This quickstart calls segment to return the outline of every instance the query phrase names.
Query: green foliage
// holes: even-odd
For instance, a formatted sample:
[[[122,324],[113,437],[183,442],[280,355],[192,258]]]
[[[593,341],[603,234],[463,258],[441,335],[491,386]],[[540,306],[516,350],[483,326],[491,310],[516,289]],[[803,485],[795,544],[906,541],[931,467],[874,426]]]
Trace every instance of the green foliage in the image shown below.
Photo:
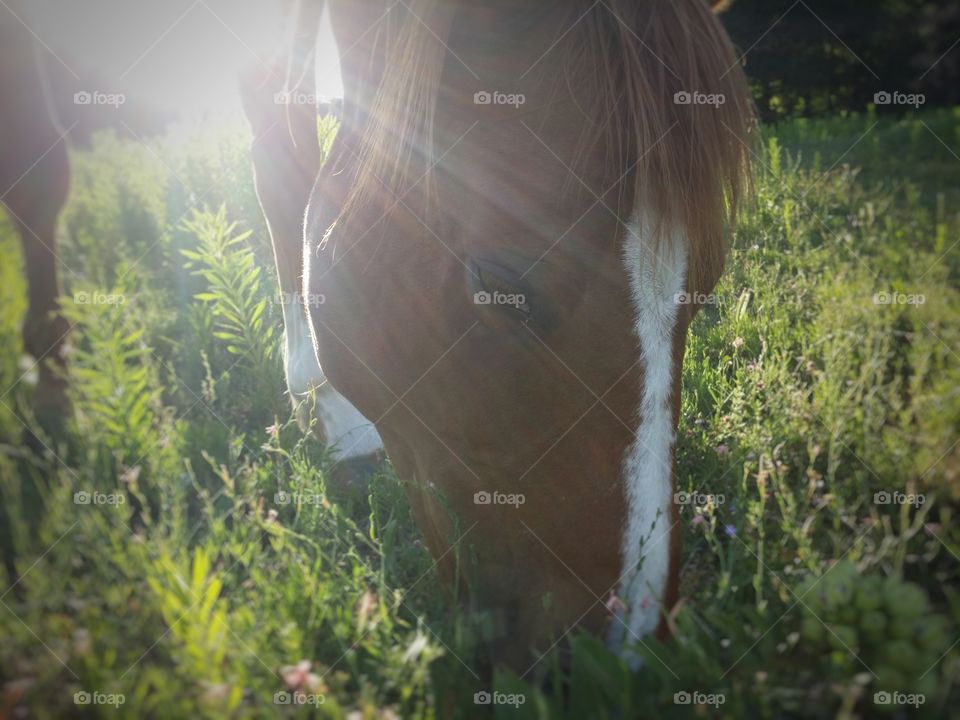
[[[253,378],[269,377],[277,373],[278,345],[278,334],[267,312],[269,293],[263,271],[247,243],[251,231],[236,232],[237,223],[227,221],[226,208],[222,205],[217,213],[196,210],[190,219],[184,221],[183,228],[198,238],[197,250],[182,249],[182,253],[187,259],[186,268],[206,281],[207,289],[194,297],[211,305],[214,322],[213,337],[226,343],[226,350],[248,365]]]
[[[863,666],[883,691],[896,692],[908,687],[919,693],[932,696],[937,693],[937,675],[926,672],[936,666],[941,655],[949,646],[948,623],[943,615],[931,613],[926,593],[917,585],[904,582],[895,576],[884,579],[878,576],[861,577],[854,563],[844,560],[829,568],[819,577],[806,580],[796,589],[797,601],[808,611],[803,617],[801,627],[803,650],[810,655],[809,666],[818,670],[825,676],[848,677]]]
[[[960,167],[937,138],[956,148],[960,113],[943,110],[900,122],[865,116],[795,122],[768,130],[758,165],[757,199],[734,236],[726,276],[695,322],[686,355],[678,456],[678,490],[708,495],[681,511],[684,540],[682,603],[669,620],[673,638],[635,646],[645,666],[633,672],[596,638],[575,632],[522,679],[499,667],[486,679],[481,622],[454,607],[421,543],[401,487],[385,465],[362,498],[337,491],[326,452],[296,427],[283,393],[272,266],[252,188],[245,146],[238,133],[163,138],[149,147],[104,136],[75,158],[80,178],[65,216],[66,312],[72,323],[71,387],[76,412],[66,440],[28,452],[20,439],[35,378],[21,369],[17,330],[25,305],[17,262],[0,266],[0,377],[11,389],[0,397],[0,498],[3,552],[0,663],[4,709],[20,704],[29,717],[345,717],[476,718],[873,717],[885,710],[872,700],[881,691],[924,692],[926,703],[911,715],[942,717],[956,704],[960,658],[954,646],[960,622],[960,534],[953,510],[960,495],[956,430],[960,425],[960,295],[957,290]],[[74,705],[76,691],[124,694],[120,708]],[[494,690],[517,704],[474,705],[474,693]],[[0,247],[8,257],[17,250],[12,227],[2,224]],[[883,500],[912,494],[914,503]]]

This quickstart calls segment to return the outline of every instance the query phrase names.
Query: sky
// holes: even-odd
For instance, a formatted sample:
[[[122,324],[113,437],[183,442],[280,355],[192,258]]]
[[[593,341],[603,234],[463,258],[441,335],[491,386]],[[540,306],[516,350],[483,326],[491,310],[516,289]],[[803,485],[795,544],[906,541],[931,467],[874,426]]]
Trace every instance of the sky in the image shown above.
[[[270,56],[270,51],[283,36],[283,17],[278,0],[68,0],[2,0],[14,10],[62,65],[85,80],[118,89],[157,109],[184,117],[238,111],[237,71],[245,65]],[[336,49],[325,15],[318,54],[318,93],[329,98],[342,95]],[[1,4],[0,22],[17,22]]]

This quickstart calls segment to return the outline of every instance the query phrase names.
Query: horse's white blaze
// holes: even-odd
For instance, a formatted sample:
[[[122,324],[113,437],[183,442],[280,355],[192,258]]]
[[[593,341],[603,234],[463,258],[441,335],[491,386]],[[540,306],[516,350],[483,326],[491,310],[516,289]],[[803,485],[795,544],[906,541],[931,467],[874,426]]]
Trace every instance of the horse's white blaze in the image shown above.
[[[382,443],[373,425],[351,404],[327,382],[318,362],[308,322],[304,311],[298,303],[284,303],[283,310],[285,332],[284,359],[288,390],[296,401],[304,401],[312,390],[316,389],[316,415],[332,448],[332,458],[337,461],[366,456],[382,450]]]
[[[625,616],[612,622],[608,641],[618,652],[629,642],[655,630],[659,622],[669,568],[672,489],[672,449],[674,438],[671,396],[673,377],[673,341],[677,322],[678,296],[684,290],[687,260],[686,244],[682,236],[670,234],[664,239],[658,258],[651,243],[649,225],[634,218],[624,243],[624,260],[630,281],[635,317],[634,326],[640,347],[644,378],[636,438],[626,453],[623,470],[627,496],[627,518],[622,547],[624,563],[618,594],[625,608]],[[637,658],[630,656],[629,660],[638,665]]]

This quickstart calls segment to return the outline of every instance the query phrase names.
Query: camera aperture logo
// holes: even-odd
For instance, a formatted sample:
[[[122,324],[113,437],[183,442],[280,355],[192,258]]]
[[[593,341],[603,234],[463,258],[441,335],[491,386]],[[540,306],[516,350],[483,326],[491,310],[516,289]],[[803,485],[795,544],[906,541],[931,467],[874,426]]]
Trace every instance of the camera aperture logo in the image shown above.
[[[105,293],[97,291],[90,292],[86,291],[81,291],[74,294],[74,303],[78,305],[124,305],[127,300],[125,295],[118,293]]]
[[[316,106],[326,101],[324,98],[314,93],[310,93],[298,91],[281,91],[275,93],[273,97],[274,104],[279,105],[295,105]]]
[[[691,692],[685,691],[681,691],[674,694],[674,704],[679,705],[698,705],[718,707],[726,702],[724,693],[704,693],[700,691],[695,691]]]
[[[474,303],[477,305],[508,306],[518,309],[523,309],[527,307],[526,298],[524,294],[520,293],[506,293],[498,291],[479,291],[474,294]]]
[[[891,105],[900,106],[911,106],[917,109],[925,103],[925,95],[921,93],[905,93],[898,91],[878,91],[874,96],[874,104],[878,106],[887,106]]]
[[[925,694],[879,691],[874,694],[873,700],[876,705],[894,705],[911,706],[918,708],[926,702]]]
[[[314,706],[324,705],[326,699],[325,694],[305,693],[301,691],[280,691],[275,693],[273,701],[275,705],[291,705]]]
[[[74,93],[73,99],[74,105],[85,105],[108,106],[115,108],[115,109],[126,103],[126,96],[122,93],[107,93],[99,91],[89,91],[83,90]]]
[[[474,494],[474,503],[477,505],[503,505],[512,506],[518,508],[525,503],[525,495],[520,493],[504,493],[496,491],[491,492],[485,491],[479,491]]]
[[[73,500],[74,504],[79,505],[98,505],[117,506],[124,505],[126,501],[124,493],[106,493],[95,491],[90,491],[82,490],[74,493]]]
[[[116,708],[125,703],[125,695],[121,693],[105,693],[97,691],[86,691],[82,690],[74,693],[73,700],[75,705],[79,705],[84,706],[88,705],[111,706]]]
[[[925,494],[904,493],[899,491],[891,491],[883,490],[874,493],[874,503],[877,505],[910,505],[918,508],[925,503]]]
[[[521,93],[506,93],[498,91],[479,91],[474,94],[474,104],[479,105],[506,105],[518,108],[525,103],[525,95]]]
[[[698,91],[679,91],[674,94],[674,103],[677,105],[703,105],[717,107],[724,105],[726,101],[725,95],[721,93],[705,93]]]
[[[320,293],[302,293],[298,291],[296,292],[281,292],[273,296],[273,301],[277,304],[284,306],[292,306],[297,305],[308,308],[317,307],[324,304],[327,301],[325,295]]]
[[[491,692],[487,691],[479,691],[474,694],[474,703],[477,705],[508,705],[517,708],[525,703],[526,699],[525,695],[520,693],[504,693],[496,691]]]
[[[299,506],[321,505],[323,502],[323,495],[315,493],[303,493],[295,492],[293,493],[281,490],[274,494],[274,503],[278,505],[286,505],[291,504]]]
[[[721,505],[725,503],[725,496],[722,494],[708,494],[697,492],[678,492],[674,494],[674,503],[678,505],[690,505],[700,507],[711,505]]]
[[[876,305],[924,305],[926,300],[925,295],[921,294],[905,293],[894,291],[882,292],[876,293],[873,297],[873,303]]]
[[[679,305],[719,305],[719,298],[714,294],[708,294],[697,292],[683,292],[675,294],[674,299],[675,303]]]

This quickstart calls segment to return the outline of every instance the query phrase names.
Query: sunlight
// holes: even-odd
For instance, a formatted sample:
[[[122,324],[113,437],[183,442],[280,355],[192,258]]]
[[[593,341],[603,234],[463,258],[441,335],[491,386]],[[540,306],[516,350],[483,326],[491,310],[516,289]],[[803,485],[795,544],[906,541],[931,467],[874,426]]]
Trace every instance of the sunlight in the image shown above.
[[[201,3],[134,3],[111,0],[65,4],[50,0],[34,0],[23,18],[55,55],[48,59],[51,73],[63,75],[67,82],[89,92],[120,92],[137,111],[185,119],[222,113],[235,114],[240,108],[237,86],[237,72],[253,63],[267,61],[287,33],[288,22],[278,1],[243,4],[217,0]],[[324,11],[317,61],[318,95],[327,99],[342,96],[339,63],[328,16]]]

